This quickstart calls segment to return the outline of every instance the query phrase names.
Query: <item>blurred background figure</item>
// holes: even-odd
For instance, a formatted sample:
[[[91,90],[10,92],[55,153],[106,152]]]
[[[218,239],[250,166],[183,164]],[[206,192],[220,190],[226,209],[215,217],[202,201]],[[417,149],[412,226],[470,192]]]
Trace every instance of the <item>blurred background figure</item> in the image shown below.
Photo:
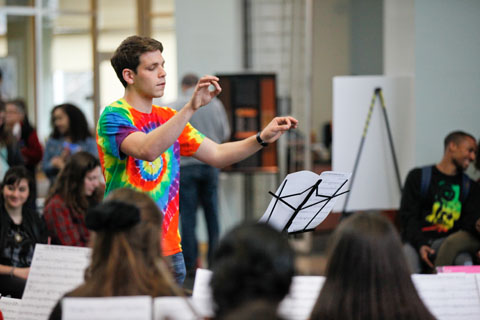
[[[376,213],[357,213],[344,220],[335,231],[329,243],[327,261],[326,279],[312,312],[310,319],[315,320],[329,319],[334,320],[347,320],[352,319],[359,320],[404,319],[435,319],[427,309],[420,298],[411,279],[410,271],[402,249],[400,238],[392,223],[382,216]]]
[[[180,212],[182,239],[181,240],[187,273],[186,280],[186,286],[193,280],[198,261],[198,244],[195,231],[197,223],[197,209],[200,204],[203,210],[208,233],[208,263],[211,268],[213,254],[219,238],[218,203],[218,182],[219,170],[192,157],[181,157],[180,186]],[[215,97],[211,102],[201,108],[192,116],[190,123],[198,130],[206,136],[217,143],[221,143],[228,140],[230,136],[230,128],[224,107],[221,101]],[[171,107],[179,112],[191,98],[199,77],[194,74],[186,74],[181,81],[182,94],[178,100],[172,103]]]
[[[47,235],[44,221],[40,217],[38,213],[25,205],[32,196],[30,192],[34,182],[30,175],[29,171],[23,166],[14,166],[7,171],[1,185],[0,208],[0,294],[3,296],[10,295],[14,298],[21,298],[22,296],[32,259],[36,243],[47,243]]]
[[[294,261],[294,253],[288,242],[288,238],[266,224],[251,223],[237,226],[225,235],[214,254],[213,275],[211,281],[211,285],[216,315],[215,319],[222,319],[233,311],[255,301],[265,301],[276,310],[279,304],[289,292],[291,282],[295,272]]]
[[[23,159],[17,144],[14,138],[7,129],[5,123],[6,119],[5,104],[1,99],[0,101],[0,179],[4,179],[3,178],[6,172],[10,166],[23,165]]]
[[[54,107],[51,113],[51,124],[53,131],[46,143],[45,152],[43,160],[42,168],[52,185],[56,176],[65,165],[69,157],[73,154],[79,151],[86,151],[98,158],[98,152],[95,139],[89,129],[87,121],[82,111],[73,104],[66,103]]]
[[[25,103],[22,99],[17,99],[6,102],[6,126],[10,134],[14,137],[23,158],[24,164],[29,171],[34,181],[34,183],[30,191],[32,200],[31,204],[35,209],[35,200],[37,196],[36,189],[36,168],[42,159],[43,153],[43,149],[39,141],[35,128],[31,125],[26,113],[27,109]]]
[[[80,151],[72,155],[56,179],[54,184],[45,202],[43,212],[43,216],[46,222],[48,233],[52,240],[53,244],[76,246],[87,246],[90,235],[85,223],[85,215],[88,209],[98,204],[103,197],[104,188],[101,182],[101,173],[99,160],[91,154],[85,151]]]

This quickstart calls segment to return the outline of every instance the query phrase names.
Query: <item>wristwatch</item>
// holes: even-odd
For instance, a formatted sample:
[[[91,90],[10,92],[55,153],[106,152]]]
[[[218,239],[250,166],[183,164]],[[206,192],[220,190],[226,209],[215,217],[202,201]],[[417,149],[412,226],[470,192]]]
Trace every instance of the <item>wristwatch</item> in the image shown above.
[[[263,140],[262,140],[260,136],[261,132],[258,132],[256,135],[256,139],[259,144],[263,147],[269,146],[268,145],[268,143]]]

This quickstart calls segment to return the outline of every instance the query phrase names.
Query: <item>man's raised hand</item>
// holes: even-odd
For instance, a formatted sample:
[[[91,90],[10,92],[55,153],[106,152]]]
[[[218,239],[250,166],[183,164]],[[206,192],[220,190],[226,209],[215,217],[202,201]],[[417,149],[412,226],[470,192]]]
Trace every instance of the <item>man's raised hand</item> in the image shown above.
[[[262,130],[260,134],[260,138],[267,143],[271,143],[277,140],[282,134],[291,129],[297,128],[298,124],[298,120],[290,116],[283,117],[276,117]]]
[[[190,104],[193,110],[197,110],[201,107],[207,104],[216,96],[220,93],[222,89],[218,83],[219,80],[220,79],[214,76],[207,75],[200,78],[196,86],[193,94],[190,100]],[[214,89],[212,92],[209,87],[212,85]]]

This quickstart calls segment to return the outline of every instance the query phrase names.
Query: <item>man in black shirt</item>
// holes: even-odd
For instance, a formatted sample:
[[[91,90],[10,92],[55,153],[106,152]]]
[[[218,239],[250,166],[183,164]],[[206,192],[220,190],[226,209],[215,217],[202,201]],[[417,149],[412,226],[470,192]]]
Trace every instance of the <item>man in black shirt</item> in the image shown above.
[[[403,190],[399,213],[402,223],[402,235],[405,243],[404,250],[413,272],[418,273],[422,271],[422,265],[433,269],[436,254],[444,240],[449,236],[460,230],[466,230],[476,234],[475,223],[478,213],[479,186],[463,173],[475,159],[476,147],[476,140],[472,135],[459,131],[448,134],[444,141],[444,155],[440,162],[430,167],[416,168],[409,172]],[[472,241],[474,246],[480,245],[475,236],[468,235],[468,241]]]

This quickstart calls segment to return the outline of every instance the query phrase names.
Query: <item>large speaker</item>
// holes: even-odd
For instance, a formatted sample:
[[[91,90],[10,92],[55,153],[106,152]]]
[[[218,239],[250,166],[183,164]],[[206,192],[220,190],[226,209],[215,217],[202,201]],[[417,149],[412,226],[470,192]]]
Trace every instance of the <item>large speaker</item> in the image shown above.
[[[227,113],[232,130],[231,141],[241,140],[254,135],[268,124],[277,115],[276,90],[276,85],[275,74],[219,74],[219,83],[222,88],[222,92],[218,97],[224,105]],[[240,162],[233,165],[230,169],[234,170],[249,171],[277,171],[277,153],[276,144],[273,143],[252,156]]]

